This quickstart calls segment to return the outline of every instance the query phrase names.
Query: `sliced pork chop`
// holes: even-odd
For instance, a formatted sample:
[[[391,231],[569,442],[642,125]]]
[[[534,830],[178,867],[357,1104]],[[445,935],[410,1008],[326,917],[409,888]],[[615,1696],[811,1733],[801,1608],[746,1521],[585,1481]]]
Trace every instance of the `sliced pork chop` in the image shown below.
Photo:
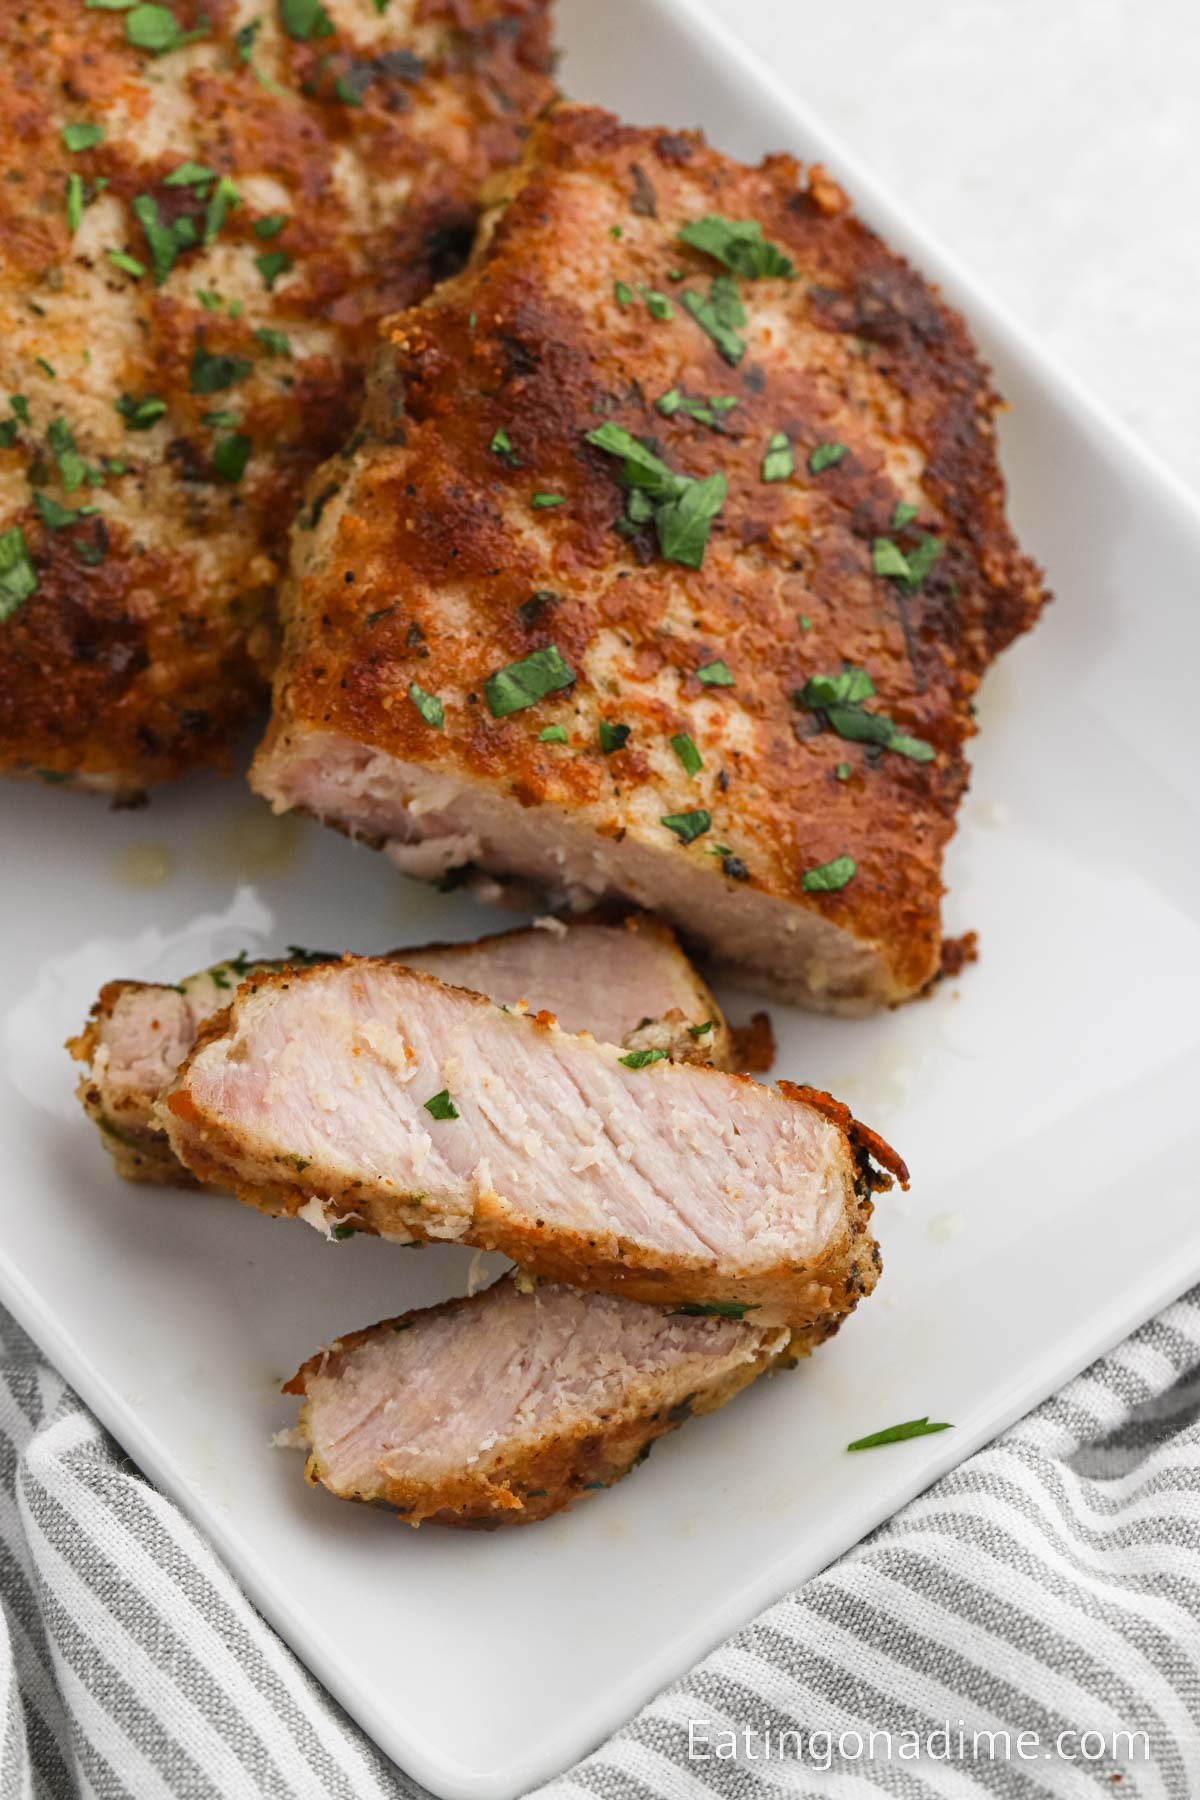
[[[565,909],[615,895],[666,916],[698,945],[780,999],[846,1013],[895,1002],[921,991],[939,972],[941,859],[966,782],[973,695],[990,660],[1037,617],[1044,589],[1007,527],[992,424],[997,400],[961,319],[864,225],[826,175],[777,156],[751,169],[709,150],[698,136],[627,128],[597,109],[562,109],[534,130],[523,166],[507,180],[483,248],[466,272],[393,321],[369,405],[369,436],[324,478],[321,520],[296,534],[272,721],[251,781],[278,809],[301,808],[383,846],[402,870],[431,878],[466,868],[537,886]]]
[[[666,1312],[612,1296],[584,1295],[564,1286],[540,1285],[525,1293],[507,1276],[480,1295],[413,1312],[347,1336],[307,1361],[284,1391],[305,1396],[295,1438],[308,1448],[306,1478],[338,1496],[393,1508],[415,1527],[424,1522],[483,1528],[533,1522],[566,1508],[584,1493],[613,1484],[648,1453],[652,1443],[691,1416],[717,1409],[792,1348],[786,1330]]]
[[[338,965],[250,977],[228,1011],[205,1028],[158,1110],[175,1152],[196,1175],[269,1212],[300,1214],[327,1231],[335,1222],[403,1241],[456,1240],[499,1251],[538,1276],[653,1302],[734,1305],[798,1327],[844,1314],[874,1285],[879,1255],[869,1231],[872,1186],[891,1182],[870,1168],[871,1153],[904,1177],[896,1156],[826,1096],[669,1060],[661,1049],[630,1052],[561,1030],[550,1015],[507,1012],[474,994],[379,959],[347,959]]]
[[[480,993],[498,1003],[554,1012],[566,1031],[590,1030],[595,1037],[631,1048],[666,1047],[674,1057],[732,1067],[731,1035],[713,995],[684,956],[669,929],[648,918],[633,916],[613,923],[548,921],[546,926],[493,935],[472,943],[413,947],[392,953],[392,959]],[[251,961],[244,955],[196,974],[173,986],[132,981],[112,981],[104,987],[83,1030],[67,1047],[87,1068],[77,1090],[84,1108],[96,1123],[121,1175],[132,1181],[192,1185],[195,1179],[174,1155],[153,1108],[189,1052],[203,1023],[227,1006],[235,988],[254,970],[280,968],[279,961]],[[293,950],[287,961],[292,964],[329,959]]]

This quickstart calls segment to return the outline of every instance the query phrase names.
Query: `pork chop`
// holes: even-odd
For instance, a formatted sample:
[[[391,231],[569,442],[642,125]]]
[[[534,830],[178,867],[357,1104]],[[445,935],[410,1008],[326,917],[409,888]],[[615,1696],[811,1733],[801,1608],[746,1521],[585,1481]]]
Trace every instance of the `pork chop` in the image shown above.
[[[871,1190],[891,1177],[871,1170],[871,1154],[903,1178],[896,1155],[826,1096],[785,1084],[773,1089],[709,1067],[674,1062],[660,1049],[629,1051],[560,1029],[551,1015],[503,1011],[480,996],[386,961],[365,959],[248,978],[225,1014],[209,1022],[157,1110],[175,1153],[202,1181],[228,1188],[263,1211],[301,1215],[321,1229],[366,1230],[403,1242],[445,1239],[500,1251],[536,1276],[662,1304],[712,1305],[799,1327],[839,1317],[875,1284],[879,1253],[870,1234]]]
[[[232,736],[261,700],[273,651],[272,608],[296,501],[311,470],[350,437],[379,314],[409,304],[464,258],[474,228],[479,182],[518,156],[525,127],[550,96],[548,0],[174,0],[168,6],[106,0],[44,0],[0,7],[0,116],[5,168],[0,215],[0,771],[127,794],[197,763],[228,761]]]
[[[729,1029],[711,992],[688,963],[668,929],[647,918],[634,916],[616,923],[548,921],[546,927],[518,930],[467,943],[414,947],[392,953],[391,959],[484,994],[498,1003],[554,1012],[567,1031],[591,1030],[596,1037],[630,1048],[667,1047],[674,1057],[732,1067],[733,1050]],[[228,1005],[233,991],[250,972],[282,966],[242,955],[170,985],[132,981],[111,981],[103,989],[82,1032],[67,1045],[86,1069],[77,1091],[85,1109],[96,1124],[120,1174],[132,1181],[192,1185],[195,1179],[174,1155],[153,1108],[192,1048],[201,1025]],[[328,960],[292,949],[289,963]]]
[[[323,509],[296,532],[272,718],[251,782],[279,810],[302,808],[382,847],[405,872],[428,877],[472,870],[540,888],[555,907],[589,907],[612,895],[661,913],[707,954],[780,998],[835,1012],[860,1012],[918,994],[939,971],[941,860],[966,783],[972,700],[988,662],[1035,619],[1045,597],[1039,573],[1010,534],[992,424],[998,402],[961,319],[857,217],[831,179],[781,156],[750,169],[709,149],[697,135],[628,128],[597,109],[560,109],[533,131],[523,164],[501,184],[483,244],[466,272],[393,321],[369,403],[368,436],[315,484]]]
[[[692,1415],[716,1410],[790,1349],[786,1330],[668,1312],[612,1296],[584,1295],[564,1286],[539,1285],[525,1292],[507,1276],[481,1294],[402,1315],[339,1340],[306,1362],[284,1391],[305,1396],[294,1440],[308,1447],[306,1478],[340,1497],[391,1507],[415,1527],[424,1522],[484,1528],[533,1522],[559,1511],[589,1491],[610,1486],[647,1455],[653,1443]]]

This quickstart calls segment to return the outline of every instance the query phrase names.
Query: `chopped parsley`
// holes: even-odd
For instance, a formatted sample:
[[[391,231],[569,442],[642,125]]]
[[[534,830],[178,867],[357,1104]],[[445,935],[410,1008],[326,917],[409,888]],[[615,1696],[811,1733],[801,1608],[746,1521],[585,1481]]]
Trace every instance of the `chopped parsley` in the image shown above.
[[[164,178],[164,186],[170,187],[187,186],[200,186],[217,179],[215,170],[191,160],[187,160],[178,166]]]
[[[614,724],[605,719],[600,719],[598,726],[598,741],[601,752],[605,755],[610,755],[624,748],[631,734],[631,727],[621,723]]]
[[[344,1241],[358,1234],[358,1228],[348,1224],[344,1223],[333,1227],[331,1233],[333,1240]]]
[[[57,531],[74,525],[83,517],[96,511],[94,506],[76,510],[62,505],[52,497],[35,490],[33,496],[35,508],[43,522],[49,530]]]
[[[689,568],[701,568],[711,522],[723,505],[727,490],[726,478],[721,472],[699,480],[673,472],[665,462],[624,428],[610,421],[585,434],[587,443],[623,460],[620,481],[628,491],[626,518],[632,527],[653,520],[661,554],[665,559]]]
[[[235,484],[241,479],[251,452],[252,445],[249,437],[241,433],[234,433],[218,440],[213,449],[212,458],[214,469],[225,480]]]
[[[249,62],[257,37],[262,27],[263,21],[261,17],[256,17],[237,30],[234,35],[234,40],[242,65]]]
[[[157,4],[138,4],[126,13],[125,26],[127,41],[133,46],[158,56],[179,48],[208,35],[207,25],[187,33],[182,31],[172,13],[164,6]]]
[[[847,453],[847,446],[839,442],[824,442],[815,446],[808,458],[808,467],[811,474],[816,475],[840,463]]]
[[[843,782],[850,779],[852,772],[851,765],[846,762],[839,762],[835,768],[835,775],[838,780]]]
[[[256,256],[255,263],[268,290],[272,291],[278,278],[292,268],[292,259],[286,251],[278,250]]]
[[[59,417],[50,422],[47,432],[48,443],[56,461],[65,491],[70,494],[86,480],[88,472],[86,464],[78,452],[71,429],[65,418]]]
[[[691,736],[685,732],[671,737],[671,746],[684,770],[691,778],[702,772],[703,764],[702,758]]]
[[[761,224],[753,220],[731,220],[719,215],[707,216],[683,226],[677,235],[680,241],[714,258],[735,274],[750,279],[771,277],[794,278],[796,271],[791,259],[763,237]]]
[[[228,354],[210,354],[201,340],[195,346],[190,373],[190,390],[196,394],[209,394],[222,391],[241,381],[252,369],[252,363],[247,359]]]
[[[530,505],[537,510],[543,510],[557,507],[566,503],[565,496],[558,495],[550,492],[539,491],[532,494]]]
[[[872,566],[876,575],[898,581],[905,593],[913,593],[919,588],[944,548],[941,541],[932,536],[924,536],[913,551],[906,554],[890,538],[878,537],[872,542]]]
[[[538,741],[544,743],[552,743],[565,744],[569,742],[566,728],[559,724],[555,724],[543,728],[538,735]]]
[[[195,228],[190,218],[185,215],[176,220],[172,226],[163,225],[157,203],[150,195],[140,194],[132,200],[132,211],[142,227],[149,248],[155,283],[160,286],[170,271],[180,249],[195,242]]]
[[[27,397],[20,394],[11,394],[9,398],[9,404],[13,413],[22,424],[28,426],[30,422]]]
[[[669,299],[659,291],[639,283],[639,289],[650,315],[656,320],[661,322],[671,320],[674,316],[674,309]]]
[[[128,430],[149,430],[167,411],[167,403],[153,394],[136,399],[125,392],[114,403],[115,408],[125,420]]]
[[[263,327],[255,329],[254,334],[255,338],[270,354],[291,357],[292,349],[290,338],[286,332],[273,328]]]
[[[795,467],[794,455],[790,441],[784,432],[776,432],[771,436],[762,462],[761,473],[763,482],[780,482],[788,479],[793,475]]]
[[[718,429],[720,422],[738,402],[738,396],[712,396],[701,398],[686,395],[679,388],[672,388],[656,402],[656,410],[665,417],[671,417],[678,413],[682,413],[699,423]]]
[[[660,817],[660,823],[679,837],[685,845],[692,842],[711,828],[711,815],[707,810],[698,809],[683,813],[667,815]]]
[[[622,1065],[635,1070],[641,1069],[668,1058],[668,1054],[666,1050],[659,1048],[633,1050],[617,1059]]]
[[[515,451],[508,433],[502,428],[498,428],[494,433],[489,445],[489,451],[493,454],[505,458],[515,456]]]
[[[705,686],[724,687],[734,687],[735,682],[724,660],[719,659],[695,669],[696,678]]]
[[[758,1300],[710,1300],[706,1304],[696,1300],[685,1306],[676,1306],[671,1309],[675,1316],[687,1319],[744,1319],[747,1313],[758,1311]]]
[[[224,224],[229,207],[240,207],[241,197],[234,183],[227,176],[222,176],[217,181],[208,200],[206,208],[203,241],[206,246],[213,242]]]
[[[936,754],[933,746],[925,741],[902,733],[892,720],[885,715],[867,711],[863,703],[875,695],[873,683],[865,670],[849,666],[836,676],[814,675],[792,696],[800,709],[821,713],[830,729],[846,741],[874,744],[917,762],[931,762]]]
[[[86,122],[69,123],[62,127],[61,134],[63,142],[67,151],[74,154],[94,147],[104,140],[104,128],[96,124]]]
[[[77,172],[73,171],[67,177],[65,196],[65,208],[67,228],[71,234],[77,232],[82,222],[83,206],[83,180]]]
[[[688,1035],[694,1039],[698,1039],[714,1030],[716,1021],[711,1019],[701,1023],[694,1024],[688,1026]]]
[[[623,281],[615,280],[613,286],[614,300],[623,311],[632,305],[634,297],[632,289]]]
[[[952,1428],[951,1422],[932,1421],[926,1416],[891,1426],[853,1441],[846,1446],[847,1452],[855,1452],[935,1433]]]
[[[266,240],[278,235],[288,222],[288,215],[278,214],[272,214],[254,221],[252,228],[255,236],[262,240]]]
[[[30,556],[23,532],[20,527],[13,527],[0,534],[0,623],[10,618],[24,602],[38,590],[38,578]]]
[[[51,380],[57,379],[57,374],[55,369],[44,356],[39,355],[35,359],[35,365]]]
[[[485,699],[493,717],[502,718],[529,707],[550,693],[571,685],[577,677],[564,660],[556,646],[551,645],[501,669],[487,678],[484,684]]]
[[[442,730],[444,726],[444,705],[439,697],[429,693],[413,680],[409,685],[408,696],[415,709],[426,725],[436,730]]]
[[[801,880],[802,889],[806,892],[836,892],[846,887],[857,872],[857,865],[854,859],[848,855],[843,855],[803,872]]]
[[[693,319],[710,337],[725,360],[734,366],[740,362],[746,347],[736,329],[746,323],[746,316],[733,281],[727,275],[714,278],[706,298],[689,289],[681,292],[680,300]]]
[[[903,502],[897,502],[891,522],[892,530],[901,530],[918,517],[919,508],[909,503]]]
[[[424,1108],[435,1120],[446,1121],[458,1119],[460,1115],[452,1100],[448,1091],[444,1089],[424,1102]]]
[[[314,37],[325,37],[333,35],[335,29],[320,0],[279,0],[279,18],[285,32],[295,41],[306,42]]]

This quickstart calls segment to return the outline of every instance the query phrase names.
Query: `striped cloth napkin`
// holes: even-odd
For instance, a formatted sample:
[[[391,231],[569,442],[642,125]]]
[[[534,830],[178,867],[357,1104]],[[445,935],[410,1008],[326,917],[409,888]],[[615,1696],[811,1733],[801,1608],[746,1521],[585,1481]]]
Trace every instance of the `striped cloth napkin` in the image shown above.
[[[771,1607],[575,1768],[539,1791],[544,1800],[647,1800],[654,1796],[843,1795],[881,1789],[909,1800],[983,1793],[1021,1800],[1050,1796],[1184,1797],[1200,1794],[1200,1296],[1198,1288],[927,1492],[825,1572]],[[0,1800],[96,1796],[98,1800],[393,1799],[423,1791],[377,1751],[260,1619],[202,1537],[136,1470],[24,1336],[3,1314],[0,1526]],[[960,1727],[1011,1735],[1009,1760],[953,1758]],[[771,1742],[787,1746],[791,1760],[767,1760]],[[892,1760],[880,1754],[882,1732],[894,1733]],[[875,1730],[874,1759],[857,1747]]]

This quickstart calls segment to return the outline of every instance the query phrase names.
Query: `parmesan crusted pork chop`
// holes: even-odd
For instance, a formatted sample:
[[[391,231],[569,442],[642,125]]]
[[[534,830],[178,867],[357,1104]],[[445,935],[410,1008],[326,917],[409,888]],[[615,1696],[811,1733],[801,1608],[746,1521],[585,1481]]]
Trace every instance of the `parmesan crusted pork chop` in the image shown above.
[[[207,1025],[157,1110],[175,1153],[196,1176],[268,1212],[299,1214],[324,1230],[347,1226],[402,1241],[455,1240],[502,1252],[536,1276],[646,1301],[754,1308],[760,1320],[799,1327],[838,1319],[875,1283],[879,1255],[869,1230],[872,1188],[891,1180],[871,1167],[872,1154],[903,1179],[903,1164],[829,1097],[786,1084],[774,1089],[709,1067],[673,1062],[662,1048],[629,1051],[560,1029],[551,1015],[503,1011],[480,996],[383,960],[347,959],[338,965],[250,977],[227,1012]]]
[[[416,947],[394,952],[392,959],[505,1004],[555,1012],[566,1030],[590,1029],[595,1037],[630,1048],[666,1046],[674,1057],[732,1067],[734,1045],[714,996],[686,960],[668,929],[642,916],[615,923],[574,922],[495,935],[473,943]],[[194,1178],[174,1155],[153,1108],[191,1050],[202,1024],[225,1008],[238,984],[253,971],[280,968],[280,962],[251,961],[244,955],[198,973],[173,986],[133,981],[110,981],[102,991],[82,1032],[67,1046],[86,1069],[77,1090],[83,1106],[97,1126],[120,1174],[132,1181],[191,1185]],[[292,949],[287,960],[291,964],[328,961],[326,956]]]
[[[472,238],[479,183],[518,155],[525,127],[550,96],[548,0],[177,0],[42,0],[38,7],[0,6],[0,113],[5,145],[0,230],[0,770],[125,794],[199,763],[226,760],[234,732],[260,698],[273,645],[270,612],[295,505],[308,473],[347,439],[360,405],[362,370],[380,313],[411,303],[461,260]]]
[[[786,1330],[661,1311],[613,1296],[583,1295],[567,1287],[539,1285],[527,1293],[506,1277],[482,1294],[407,1314],[345,1337],[308,1360],[284,1391],[305,1396],[295,1439],[308,1448],[307,1479],[341,1497],[392,1507],[415,1527],[423,1522],[484,1528],[537,1521],[565,1508],[587,1491],[612,1485],[687,1417],[716,1410],[790,1349]]]
[[[303,808],[383,846],[402,870],[429,877],[468,867],[535,884],[567,908],[613,894],[660,912],[715,958],[780,997],[833,1012],[859,1012],[917,994],[939,970],[941,861],[966,780],[972,697],[991,658],[1034,621],[1044,598],[1039,574],[1009,533],[992,427],[997,401],[960,318],[863,224],[823,172],[777,156],[752,169],[710,151],[698,136],[626,128],[596,109],[562,109],[534,129],[523,165],[504,185],[484,243],[467,272],[394,321],[369,406],[371,436],[321,477],[296,538],[271,726],[251,779],[278,809]]]

